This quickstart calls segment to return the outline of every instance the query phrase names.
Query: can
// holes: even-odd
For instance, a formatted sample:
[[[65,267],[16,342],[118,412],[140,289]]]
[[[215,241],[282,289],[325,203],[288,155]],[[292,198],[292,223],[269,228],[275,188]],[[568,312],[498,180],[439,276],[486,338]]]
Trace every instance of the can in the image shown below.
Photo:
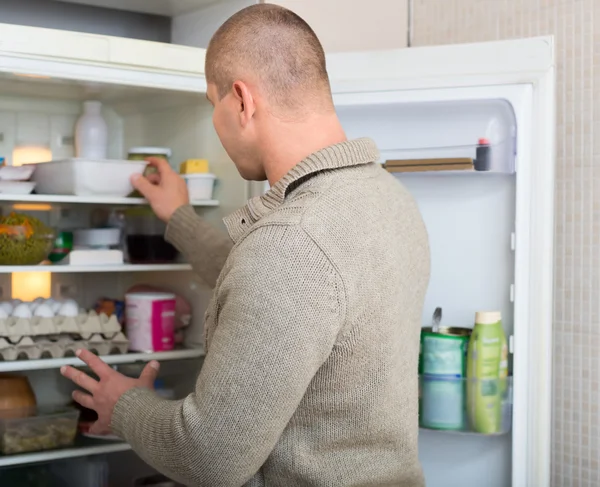
[[[176,298],[174,294],[166,293],[130,293],[125,296],[126,333],[130,343],[129,350],[148,353],[173,350],[175,341],[175,312]]]
[[[431,328],[422,328],[419,363],[420,383],[420,426],[425,428],[449,430],[463,430],[466,426],[466,388],[465,379],[467,371],[467,352],[471,329],[454,327],[440,327],[438,332],[433,332]]]

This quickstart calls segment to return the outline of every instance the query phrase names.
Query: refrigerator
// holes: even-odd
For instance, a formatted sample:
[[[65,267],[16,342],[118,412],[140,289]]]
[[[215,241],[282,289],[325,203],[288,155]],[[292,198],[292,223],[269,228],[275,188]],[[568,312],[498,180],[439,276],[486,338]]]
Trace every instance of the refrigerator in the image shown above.
[[[488,139],[490,171],[432,171],[395,174],[416,198],[430,237],[432,271],[421,323],[429,327],[434,308],[442,307],[444,326],[472,327],[476,310],[500,310],[510,346],[512,421],[510,431],[497,435],[421,429],[419,439],[420,456],[428,487],[541,487],[550,485],[551,400],[555,118],[553,38],[544,37],[488,43],[332,54],[327,59],[336,109],[349,138],[373,137],[381,152],[381,162],[399,159],[475,158],[481,139]],[[131,146],[162,146],[172,148],[172,165],[191,158],[207,158],[217,179],[214,200],[194,202],[199,215],[222,227],[222,218],[268,188],[268,184],[244,182],[221,146],[212,126],[212,108],[205,98],[204,49],[78,33],[0,24],[0,154],[10,166],[18,148],[44,146],[55,160],[74,156],[73,129],[84,100],[101,100],[109,132],[109,158],[122,160]],[[91,308],[99,297],[122,297],[133,284],[160,285],[186,298],[192,305],[192,320],[185,334],[184,347],[170,352],[113,354],[104,358],[121,372],[135,374],[152,358],[162,362],[161,377],[178,398],[191,391],[203,357],[203,317],[211,292],[183,261],[172,264],[68,267],[0,266],[0,300],[12,298],[17,275],[49,273],[53,299],[74,298],[82,307]],[[122,442],[79,438],[71,448],[0,456],[0,475],[16,467],[28,468],[81,458],[102,459],[108,467],[112,485],[126,486],[152,471]],[[132,199],[0,194],[1,210],[31,211],[59,229],[87,225],[97,211],[144,206],[144,200]],[[0,360],[0,371],[27,375],[40,404],[66,404],[73,388],[58,374],[63,364],[80,364],[74,357]]]

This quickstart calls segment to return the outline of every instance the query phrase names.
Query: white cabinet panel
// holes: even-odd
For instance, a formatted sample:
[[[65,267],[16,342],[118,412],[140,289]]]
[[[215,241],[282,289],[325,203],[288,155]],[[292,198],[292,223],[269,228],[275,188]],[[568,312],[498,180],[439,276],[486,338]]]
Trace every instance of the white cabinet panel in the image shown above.
[[[47,146],[50,144],[50,118],[47,114],[30,112],[22,112],[17,114],[16,145]]]
[[[53,159],[59,159],[72,157],[75,155],[74,140],[74,129],[77,117],[73,115],[54,115],[50,117],[50,130],[51,132],[50,143]]]
[[[109,54],[109,46],[108,37],[57,30],[20,26],[5,24],[0,24],[0,52],[9,52],[39,56],[53,56],[61,58],[101,61],[108,62]]]

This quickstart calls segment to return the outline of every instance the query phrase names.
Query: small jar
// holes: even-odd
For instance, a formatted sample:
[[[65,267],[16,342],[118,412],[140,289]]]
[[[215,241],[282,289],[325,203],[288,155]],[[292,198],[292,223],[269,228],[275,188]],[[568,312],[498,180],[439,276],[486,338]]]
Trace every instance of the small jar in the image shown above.
[[[145,160],[150,157],[161,158],[169,162],[172,152],[170,148],[152,147],[133,147],[128,152],[128,160]]]
[[[152,157],[164,159],[168,164],[172,153],[171,148],[151,147],[134,147],[128,150],[128,160],[138,161],[142,161]],[[148,176],[157,172],[155,168],[151,166],[147,166],[143,174],[144,176]],[[141,195],[137,190],[128,196],[133,197],[140,197]]]

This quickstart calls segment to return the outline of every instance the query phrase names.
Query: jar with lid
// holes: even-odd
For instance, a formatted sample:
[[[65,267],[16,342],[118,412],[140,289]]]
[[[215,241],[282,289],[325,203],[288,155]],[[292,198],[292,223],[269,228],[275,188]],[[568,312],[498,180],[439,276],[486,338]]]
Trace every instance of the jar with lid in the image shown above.
[[[145,160],[151,157],[164,159],[169,162],[172,152],[170,148],[158,147],[134,147],[128,150],[128,160]]]

